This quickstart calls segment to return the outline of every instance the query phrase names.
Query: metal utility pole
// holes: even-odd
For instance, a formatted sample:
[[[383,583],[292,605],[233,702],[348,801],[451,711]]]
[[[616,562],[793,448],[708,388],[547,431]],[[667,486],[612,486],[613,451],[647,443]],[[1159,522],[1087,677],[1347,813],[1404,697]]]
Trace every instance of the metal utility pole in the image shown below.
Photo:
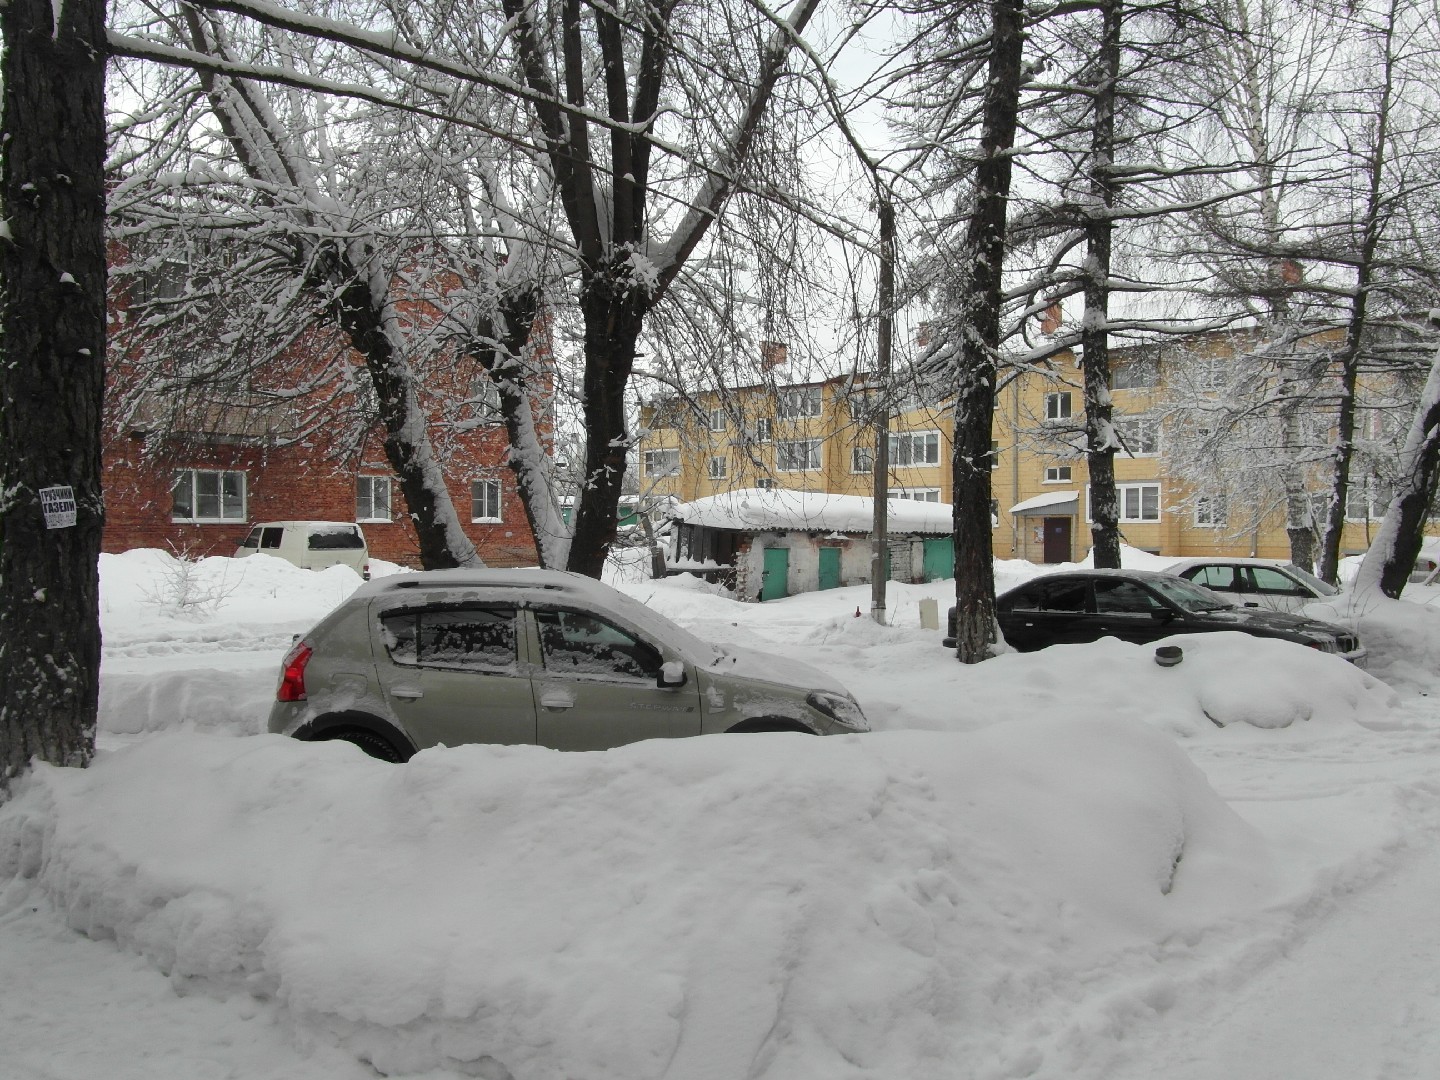
[[[871,615],[876,623],[885,624],[887,581],[886,555],[888,548],[889,401],[888,388],[892,357],[895,249],[895,225],[893,204],[890,189],[878,181],[876,185],[879,220],[880,259],[878,293],[877,381],[880,391],[878,404],[873,419],[875,442],[873,469],[874,513],[871,562],[872,592]]]

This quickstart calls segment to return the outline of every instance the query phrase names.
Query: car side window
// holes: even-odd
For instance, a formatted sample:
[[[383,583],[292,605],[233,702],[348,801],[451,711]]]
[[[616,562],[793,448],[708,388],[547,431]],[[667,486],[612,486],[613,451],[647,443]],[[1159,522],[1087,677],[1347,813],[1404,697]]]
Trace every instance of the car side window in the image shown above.
[[[382,615],[383,638],[389,656],[396,664],[507,674],[515,671],[517,664],[515,609],[485,606],[450,609],[426,609]]]
[[[1256,566],[1249,569],[1253,577],[1255,591],[1266,594],[1275,595],[1302,596],[1308,595],[1301,587],[1286,575],[1273,568]]]
[[[1161,607],[1159,601],[1144,587],[1134,582],[1122,580],[1096,580],[1095,585],[1096,612],[1110,614],[1117,613],[1148,614]]]
[[[1049,582],[1042,587],[1040,608],[1045,611],[1066,612],[1084,612],[1088,609],[1089,593],[1089,582],[1083,581]]]
[[[556,674],[576,674],[656,680],[663,660],[658,650],[609,622],[589,613],[557,609],[535,611],[544,665],[548,672]]]
[[[1239,587],[1236,580],[1235,567],[1228,565],[1209,565],[1193,568],[1184,572],[1182,576],[1204,587],[1235,592]]]
[[[283,528],[266,528],[262,530],[259,545],[261,549],[276,549],[280,548],[284,532]]]

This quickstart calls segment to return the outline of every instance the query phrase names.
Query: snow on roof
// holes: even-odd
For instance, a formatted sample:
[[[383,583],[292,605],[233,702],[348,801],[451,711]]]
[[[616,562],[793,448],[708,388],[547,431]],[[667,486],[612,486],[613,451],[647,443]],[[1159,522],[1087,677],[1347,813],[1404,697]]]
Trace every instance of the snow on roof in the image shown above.
[[[800,531],[832,531],[850,533],[870,533],[873,527],[874,499],[869,497],[775,489],[746,488],[723,493],[682,504],[675,509],[675,517],[688,524],[742,531],[777,529]],[[887,501],[888,530],[892,533],[921,533],[949,535],[953,528],[951,504],[892,498]]]
[[[1078,503],[1078,492],[1073,490],[1050,492],[1028,499],[1016,504],[1010,508],[1009,513],[1014,514],[1025,514],[1036,510]]]

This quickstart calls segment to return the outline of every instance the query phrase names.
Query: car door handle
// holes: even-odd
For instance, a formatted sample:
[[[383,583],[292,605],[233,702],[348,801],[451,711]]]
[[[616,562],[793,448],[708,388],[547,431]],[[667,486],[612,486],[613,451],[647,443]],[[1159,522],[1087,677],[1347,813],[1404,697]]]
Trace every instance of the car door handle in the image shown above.
[[[559,710],[568,709],[575,705],[574,696],[564,691],[552,690],[542,693],[540,700],[541,706],[548,709]]]
[[[397,698],[413,700],[422,698],[425,695],[423,689],[400,687],[391,689],[391,696]]]
[[[1247,608],[1258,608],[1259,606],[1258,602],[1244,602],[1243,606]]]

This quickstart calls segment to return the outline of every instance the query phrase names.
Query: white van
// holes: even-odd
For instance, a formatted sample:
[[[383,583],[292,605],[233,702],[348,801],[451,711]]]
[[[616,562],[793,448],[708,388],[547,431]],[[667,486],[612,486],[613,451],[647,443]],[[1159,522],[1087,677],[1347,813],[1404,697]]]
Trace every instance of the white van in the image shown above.
[[[258,552],[278,557],[304,569],[320,570],[340,563],[351,567],[366,580],[370,578],[368,548],[362,531],[357,524],[328,521],[279,521],[256,524],[235,552],[235,557],[242,558]]]

